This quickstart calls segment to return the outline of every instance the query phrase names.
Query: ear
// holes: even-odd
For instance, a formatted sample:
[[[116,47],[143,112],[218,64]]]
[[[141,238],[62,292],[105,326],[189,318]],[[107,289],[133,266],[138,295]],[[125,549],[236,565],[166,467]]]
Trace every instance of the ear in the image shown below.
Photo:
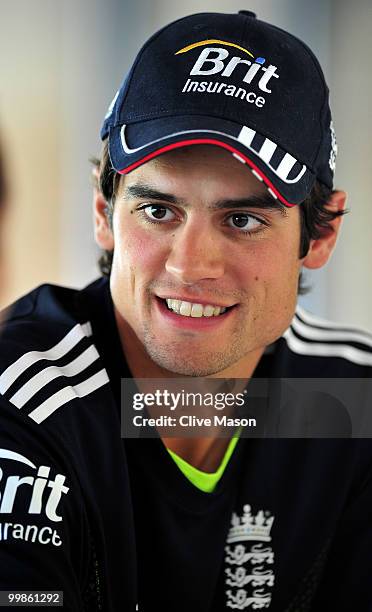
[[[94,229],[95,239],[98,246],[104,250],[111,251],[114,249],[114,239],[107,215],[107,203],[102,193],[99,188],[99,168],[94,167],[92,173],[93,177],[93,202],[94,224]]]
[[[334,249],[342,221],[341,215],[330,222],[330,228],[328,229],[321,230],[321,235],[319,238],[311,240],[309,250],[302,263],[304,267],[311,269],[316,269],[325,265],[329,259]],[[343,191],[334,191],[326,205],[327,210],[338,211],[344,210],[346,201],[346,193]]]

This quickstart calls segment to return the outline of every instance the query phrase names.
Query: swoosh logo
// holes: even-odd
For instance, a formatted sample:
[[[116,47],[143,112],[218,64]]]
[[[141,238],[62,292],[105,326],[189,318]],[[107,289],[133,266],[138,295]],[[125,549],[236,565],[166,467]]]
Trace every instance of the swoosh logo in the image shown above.
[[[36,466],[29,460],[25,457],[15,452],[11,451],[7,449],[0,449],[0,458],[14,460],[29,466],[36,469]]]
[[[229,42],[217,39],[208,39],[202,41],[191,44],[181,49],[175,53],[175,55],[187,52],[197,47],[203,46],[209,44],[221,44],[233,47],[247,54],[254,59],[254,55],[251,52],[244,48],[234,43]]]

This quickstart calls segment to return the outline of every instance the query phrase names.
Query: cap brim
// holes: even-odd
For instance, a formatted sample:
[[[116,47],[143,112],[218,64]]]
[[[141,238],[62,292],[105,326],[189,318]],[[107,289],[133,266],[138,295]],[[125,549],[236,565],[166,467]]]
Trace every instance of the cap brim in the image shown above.
[[[125,125],[116,126],[110,129],[109,138],[109,153],[114,169],[121,174],[126,174],[155,157],[179,147],[202,144],[218,146],[230,151],[240,162],[247,164],[258,180],[264,182],[272,196],[282,202],[285,206],[290,207],[303,202],[310,192],[315,182],[315,176],[313,172],[289,153],[280,148],[276,143],[249,127],[233,122],[214,117],[193,116],[173,116]]]

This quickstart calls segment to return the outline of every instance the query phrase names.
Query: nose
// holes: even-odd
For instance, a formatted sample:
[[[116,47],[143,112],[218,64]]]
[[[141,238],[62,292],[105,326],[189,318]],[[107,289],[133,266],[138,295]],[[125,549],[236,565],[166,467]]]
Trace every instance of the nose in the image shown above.
[[[193,221],[186,221],[183,226],[178,228],[173,236],[170,249],[165,266],[167,272],[177,278],[178,281],[187,284],[193,284],[202,280],[215,280],[222,277],[225,271],[225,263],[223,246],[216,230],[206,221],[194,219]]]

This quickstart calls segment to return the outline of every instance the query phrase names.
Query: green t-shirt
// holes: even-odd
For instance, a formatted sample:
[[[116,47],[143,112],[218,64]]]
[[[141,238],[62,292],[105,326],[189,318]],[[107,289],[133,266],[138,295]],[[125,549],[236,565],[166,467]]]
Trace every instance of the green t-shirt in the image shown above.
[[[220,465],[215,473],[207,473],[200,470],[191,465],[168,448],[168,452],[184,475],[191,483],[202,491],[208,493],[213,492],[222,476],[239,439],[239,435],[235,435],[231,439],[225,453]]]

